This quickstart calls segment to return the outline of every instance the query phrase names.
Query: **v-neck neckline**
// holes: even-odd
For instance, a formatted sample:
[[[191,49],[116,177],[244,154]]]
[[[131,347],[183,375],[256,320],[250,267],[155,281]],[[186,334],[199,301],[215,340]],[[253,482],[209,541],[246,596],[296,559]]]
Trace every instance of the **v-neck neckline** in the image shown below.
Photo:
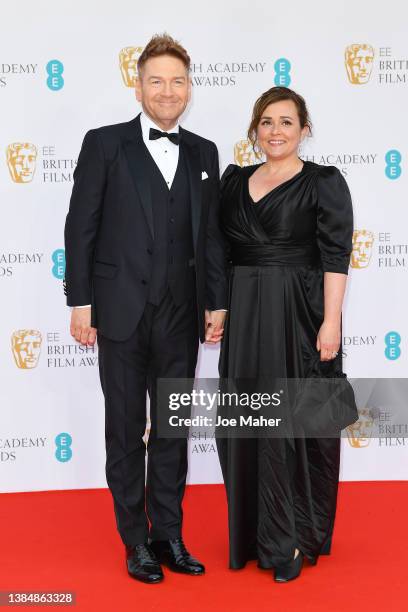
[[[249,180],[254,173],[255,173],[257,169],[261,167],[265,162],[258,164],[254,171],[249,174],[246,181],[247,191],[252,207],[257,205],[268,196],[269,196],[275,191],[285,185],[289,183],[294,179],[303,173],[306,165],[304,160],[301,170],[288,179],[279,184],[269,191],[262,196],[259,200],[255,201],[252,197],[250,193],[249,186]]]

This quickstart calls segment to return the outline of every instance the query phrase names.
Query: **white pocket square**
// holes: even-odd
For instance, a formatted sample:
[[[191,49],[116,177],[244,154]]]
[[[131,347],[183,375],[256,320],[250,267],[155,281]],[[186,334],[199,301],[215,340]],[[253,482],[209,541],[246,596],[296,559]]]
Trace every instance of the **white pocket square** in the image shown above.
[[[204,180],[208,178],[208,176],[206,172],[207,171],[202,171],[201,176],[202,180]]]

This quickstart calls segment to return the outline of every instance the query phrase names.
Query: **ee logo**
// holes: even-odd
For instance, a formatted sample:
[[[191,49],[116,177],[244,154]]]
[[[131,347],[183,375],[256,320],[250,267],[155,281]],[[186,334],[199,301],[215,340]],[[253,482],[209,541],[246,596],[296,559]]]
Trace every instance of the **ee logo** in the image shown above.
[[[397,332],[391,331],[386,334],[385,339],[386,348],[384,352],[387,359],[391,360],[395,360],[399,358],[401,354],[400,344],[401,342],[401,335]]]
[[[52,256],[52,260],[54,264],[52,268],[52,273],[54,277],[60,280],[64,278],[65,270],[65,249],[58,249],[53,252]]]
[[[67,433],[61,433],[56,436],[55,441],[56,447],[55,455],[56,459],[60,462],[65,462],[69,461],[72,457],[72,452],[71,448],[72,442],[72,437]]]
[[[53,91],[58,91],[63,88],[64,84],[64,79],[62,75],[64,68],[63,64],[58,60],[50,60],[46,66],[46,70],[48,77],[46,82],[49,89]]]
[[[386,153],[385,158],[386,163],[385,172],[388,179],[394,180],[399,178],[401,174],[401,162],[402,158],[401,153],[397,150],[390,150]]]
[[[275,73],[274,84],[277,86],[283,86],[288,87],[291,82],[291,77],[289,73],[291,69],[291,65],[289,61],[285,58],[281,58],[276,61],[274,65]]]

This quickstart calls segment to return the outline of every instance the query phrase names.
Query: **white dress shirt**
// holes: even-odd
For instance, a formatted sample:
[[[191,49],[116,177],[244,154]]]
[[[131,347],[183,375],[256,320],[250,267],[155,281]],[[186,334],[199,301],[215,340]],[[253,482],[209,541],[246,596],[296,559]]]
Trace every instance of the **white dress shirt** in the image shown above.
[[[149,140],[149,134],[151,128],[164,131],[151,120],[146,114],[142,112],[140,118],[143,140],[146,146],[159,169],[165,180],[169,189],[171,188],[177,168],[179,156],[179,146],[174,144],[166,136],[155,140]],[[178,123],[168,132],[173,133],[179,133],[179,125]]]

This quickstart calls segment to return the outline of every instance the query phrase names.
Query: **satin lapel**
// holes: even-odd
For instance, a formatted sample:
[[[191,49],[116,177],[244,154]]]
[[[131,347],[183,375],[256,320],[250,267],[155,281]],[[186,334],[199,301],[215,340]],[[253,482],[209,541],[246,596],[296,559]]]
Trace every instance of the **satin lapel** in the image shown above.
[[[201,171],[200,152],[198,144],[189,142],[184,132],[180,127],[182,138],[181,136],[180,147],[182,147],[183,155],[185,162],[189,181],[191,206],[192,229],[193,237],[194,249],[196,252],[201,212],[202,188],[201,181]]]
[[[149,154],[144,144],[142,134],[139,116],[134,122],[134,135],[130,135],[124,142],[124,148],[130,172],[140,201],[144,210],[147,222],[153,238],[154,238],[154,228],[153,219],[152,200],[147,157]]]

